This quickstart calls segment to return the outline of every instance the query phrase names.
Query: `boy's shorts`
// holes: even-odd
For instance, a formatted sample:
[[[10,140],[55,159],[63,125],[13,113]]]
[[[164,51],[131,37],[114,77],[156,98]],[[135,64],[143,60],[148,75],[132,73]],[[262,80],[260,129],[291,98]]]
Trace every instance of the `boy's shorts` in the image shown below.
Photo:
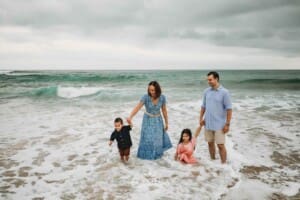
[[[225,135],[222,130],[215,131],[209,130],[205,130],[205,140],[208,142],[214,142],[214,140],[216,144],[225,144]]]
[[[126,148],[123,149],[119,148],[120,157],[121,155],[122,157],[125,156],[129,156],[130,154],[130,147]]]

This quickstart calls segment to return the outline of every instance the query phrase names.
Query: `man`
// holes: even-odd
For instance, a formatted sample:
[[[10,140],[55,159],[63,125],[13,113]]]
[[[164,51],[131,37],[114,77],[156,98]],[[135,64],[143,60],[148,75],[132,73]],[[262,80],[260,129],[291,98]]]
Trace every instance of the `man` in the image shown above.
[[[210,87],[204,91],[203,102],[200,113],[200,125],[205,125],[205,138],[208,143],[209,151],[211,159],[215,159],[215,143],[217,144],[219,151],[222,163],[226,163],[226,157],[227,155],[225,145],[225,134],[229,131],[230,123],[232,115],[232,106],[228,90],[223,87],[219,82],[219,74],[214,71],[207,73],[207,80]]]

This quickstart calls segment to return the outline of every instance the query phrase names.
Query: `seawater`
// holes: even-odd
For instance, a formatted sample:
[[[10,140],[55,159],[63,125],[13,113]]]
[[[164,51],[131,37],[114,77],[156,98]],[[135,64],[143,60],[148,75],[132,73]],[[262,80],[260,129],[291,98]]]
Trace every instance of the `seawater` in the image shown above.
[[[1,71],[0,77],[0,194],[2,199],[30,199],[34,198],[57,199],[227,199],[250,199],[254,198],[265,199],[279,197],[299,197],[299,184],[300,100],[300,71],[251,70],[247,71],[219,71],[221,84],[230,91],[233,104],[233,117],[230,132],[227,136],[228,165],[221,165],[219,158],[213,161],[209,159],[208,149],[202,131],[197,141],[195,155],[200,163],[196,165],[183,165],[173,160],[181,130],[185,128],[196,129],[202,101],[203,90],[208,87],[206,80],[207,71],[173,71]],[[143,112],[139,112],[133,121],[134,127],[132,133],[133,145],[129,163],[124,164],[119,161],[117,146],[108,147],[109,136],[113,130],[113,120],[117,117],[126,118],[139,100],[147,91],[147,84],[156,79],[161,85],[164,94],[167,98],[167,105],[169,117],[169,134],[174,147],[165,153],[161,159],[154,161],[139,160],[136,156]]]

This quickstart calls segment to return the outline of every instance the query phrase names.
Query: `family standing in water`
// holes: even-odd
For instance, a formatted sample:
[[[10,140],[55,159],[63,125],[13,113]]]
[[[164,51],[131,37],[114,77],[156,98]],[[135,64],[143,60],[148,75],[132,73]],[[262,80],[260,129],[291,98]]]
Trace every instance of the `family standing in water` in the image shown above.
[[[164,152],[172,147],[171,141],[167,132],[168,128],[168,118],[166,97],[162,93],[159,83],[155,81],[151,81],[148,85],[148,89],[147,94],[143,95],[139,102],[132,111],[130,115],[126,120],[130,126],[124,126],[122,118],[116,118],[114,122],[115,129],[111,136],[109,144],[111,145],[115,138],[117,140],[121,161],[128,161],[130,152],[130,148],[132,144],[130,136],[130,132],[132,125],[132,119],[143,106],[145,106],[145,112],[143,117],[140,140],[138,150],[137,157],[141,159],[154,160],[162,157]],[[205,129],[205,139],[208,143],[208,147],[211,159],[215,159],[215,144],[217,144],[219,151],[222,164],[226,162],[227,155],[225,145],[225,135],[229,130],[232,113],[232,106],[229,93],[219,82],[219,73],[212,71],[207,74],[207,80],[210,87],[204,91],[200,115],[199,125],[195,132],[194,137],[190,129],[184,129],[181,134],[176,150],[175,159],[184,163],[197,163],[196,158],[192,155],[196,146],[196,140],[203,126]]]

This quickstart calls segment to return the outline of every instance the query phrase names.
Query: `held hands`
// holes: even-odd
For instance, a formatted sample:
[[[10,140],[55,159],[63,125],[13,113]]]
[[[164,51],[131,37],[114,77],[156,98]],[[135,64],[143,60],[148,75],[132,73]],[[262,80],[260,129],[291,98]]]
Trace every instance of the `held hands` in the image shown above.
[[[131,125],[132,124],[132,120],[129,116],[128,118],[126,118],[127,123]]]

